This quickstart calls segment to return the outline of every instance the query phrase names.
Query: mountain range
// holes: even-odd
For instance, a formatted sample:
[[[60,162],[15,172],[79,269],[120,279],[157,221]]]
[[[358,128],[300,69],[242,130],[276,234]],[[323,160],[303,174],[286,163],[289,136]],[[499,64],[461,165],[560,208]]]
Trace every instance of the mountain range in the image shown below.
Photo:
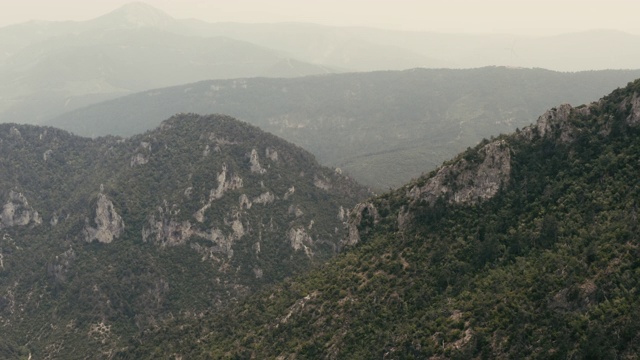
[[[538,67],[564,71],[637,68],[640,58],[640,37],[631,34],[602,30],[536,38],[504,34],[472,35],[398,31],[364,28],[335,27],[298,23],[260,24],[210,23],[193,19],[177,19],[145,3],[134,2],[92,20],[57,22],[35,21],[0,28],[0,122],[12,122],[38,124],[63,113],[87,105],[139,91],[209,79],[259,77],[294,77],[304,75],[382,70],[399,70],[419,67],[436,68],[469,68],[498,65],[516,67]]]
[[[564,105],[549,109],[532,125],[514,133],[481,142],[430,173],[399,188],[355,206],[349,216],[349,236],[343,240],[346,251],[322,267],[248,297],[229,311],[209,313],[197,321],[172,319],[159,330],[141,333],[118,358],[327,358],[459,359],[496,358],[636,358],[640,349],[639,304],[639,223],[638,219],[640,143],[640,79],[592,104],[575,107]]]
[[[173,29],[172,24],[179,27],[180,22],[149,6],[134,3],[99,18],[84,22],[25,23],[0,29],[0,45],[5,51],[0,60],[0,121],[37,124],[58,114],[86,105],[147,89],[176,85],[205,79],[264,76],[286,77],[325,73],[332,70],[292,59],[281,52],[222,36],[203,37],[183,35]]]
[[[0,125],[2,199],[0,257],[0,355],[9,358],[320,358],[587,358],[632,358],[638,351],[638,216],[638,164],[640,160],[640,79],[587,106],[560,105],[543,113],[535,124],[482,142],[404,186],[359,203],[369,193],[336,171],[318,166],[310,153],[231,117],[179,114],[146,133],[125,139],[117,137],[82,138],[54,128],[9,124]]]
[[[632,78],[640,77],[639,70],[562,73],[539,69],[516,69],[501,67],[487,67],[476,69],[418,69],[399,71],[337,74],[288,79],[240,79],[207,81],[138,93],[69,112],[46,123],[85,136],[115,135],[128,136],[156,127],[160,120],[180,112],[229,114],[286,139],[312,152],[323,165],[340,168],[360,182],[379,191],[402,185],[485,138],[526,126],[539,114],[560,103],[582,104],[625,84]]]
[[[523,358],[636,359],[640,350],[640,221],[638,217],[640,162],[640,79],[640,70],[563,71],[638,67],[640,36],[604,30],[537,38],[501,34],[479,35],[428,33],[294,23],[264,24],[209,23],[193,19],[177,19],[144,3],[130,3],[108,14],[82,22],[32,22],[0,28],[0,340],[0,359],[371,359],[454,359]]]

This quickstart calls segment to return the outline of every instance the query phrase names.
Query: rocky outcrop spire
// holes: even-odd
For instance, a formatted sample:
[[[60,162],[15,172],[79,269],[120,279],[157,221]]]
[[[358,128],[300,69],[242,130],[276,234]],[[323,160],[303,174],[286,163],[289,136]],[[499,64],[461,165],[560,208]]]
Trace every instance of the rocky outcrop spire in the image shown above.
[[[11,190],[9,194],[9,199],[4,205],[0,214],[0,229],[16,226],[24,226],[32,223],[36,225],[41,225],[42,220],[38,212],[33,209],[29,204],[25,196],[21,193]]]
[[[110,243],[115,239],[120,237],[124,231],[125,225],[121,216],[117,213],[111,200],[109,200],[105,194],[100,193],[96,207],[96,215],[94,221],[97,227],[92,227],[87,219],[85,227],[83,231],[86,242],[91,242],[95,240],[101,243]]]

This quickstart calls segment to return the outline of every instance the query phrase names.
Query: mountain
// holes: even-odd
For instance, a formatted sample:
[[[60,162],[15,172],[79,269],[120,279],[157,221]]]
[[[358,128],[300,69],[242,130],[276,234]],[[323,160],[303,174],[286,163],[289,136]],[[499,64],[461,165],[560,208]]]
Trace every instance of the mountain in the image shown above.
[[[211,23],[183,21],[182,28],[173,30],[185,34],[205,36],[225,36],[281,51],[303,61],[356,71],[397,70],[419,67],[440,68],[470,68],[490,66],[537,67],[560,71],[580,71],[614,69],[635,69],[640,61],[640,35],[604,29],[575,32],[548,36],[531,36],[508,34],[477,34],[404,31],[358,27],[336,27],[302,23],[252,24],[228,23]]]
[[[172,26],[178,21],[166,13],[154,7],[142,2],[131,2],[109,13],[92,20],[89,25],[98,28],[105,29],[114,28],[118,29],[127,28],[141,28],[143,27],[168,28]]]
[[[0,125],[0,304],[0,358],[66,358],[110,358],[134,333],[155,328],[167,318],[187,316],[199,318],[204,311],[224,308],[260,288],[316,266],[337,253],[344,234],[345,211],[370,194],[365,189],[333,170],[319,166],[311,154],[274,136],[229,117],[181,114],[163,122],[159,128],[126,139],[111,137],[92,139],[79,137],[55,128],[9,124]]]
[[[363,28],[335,27],[304,23],[245,24],[220,22],[214,23],[185,24],[182,32],[204,36],[224,36],[249,42],[287,53],[298,59],[316,64],[322,64],[330,67],[355,71],[398,70],[420,67],[440,68],[454,66],[455,62],[441,60],[439,52],[425,51],[413,45],[404,46],[404,38],[412,33]],[[420,40],[430,43],[425,37]],[[390,39],[386,39],[384,35],[389,35]]]
[[[418,359],[523,358],[635,358],[640,350],[639,248],[640,222],[638,218],[640,162],[640,79],[592,104],[575,107],[566,104],[548,110],[532,125],[512,134],[486,140],[403,187],[359,204],[349,213],[349,236],[342,241],[347,250],[323,267],[245,299],[228,312],[208,314],[197,321],[169,320],[160,330],[143,333],[119,354],[121,358],[329,358],[414,358]]]
[[[234,116],[293,142],[314,153],[321,163],[344,170],[362,183],[379,190],[400,186],[423,172],[432,170],[440,163],[486,137],[525,126],[537,115],[558,103],[581,104],[598,97],[640,76],[640,71],[603,71],[562,73],[539,69],[515,69],[500,66],[466,70],[436,69],[340,74],[290,79],[241,79],[208,81],[139,93],[95,105],[62,115],[47,124],[87,136],[112,134],[124,136],[144,131],[157,126],[158,120],[179,112],[222,113]]]
[[[254,77],[292,77],[352,71],[401,70],[419,67],[436,68],[468,68],[488,66],[540,67],[564,71],[636,68],[640,57],[640,36],[605,30],[537,38],[498,34],[478,35],[397,31],[365,28],[335,27],[298,23],[264,24],[210,23],[193,19],[176,19],[162,11],[143,3],[134,2],[91,20],[58,22],[34,21],[0,28],[0,121],[39,124],[65,112],[135,92],[203,80]]]
[[[227,37],[215,36],[206,37],[185,35],[172,29],[181,27],[181,22],[158,10],[140,3],[133,3],[94,20],[72,23],[28,23],[0,29],[0,44],[6,51],[0,58],[0,122],[39,123],[72,109],[139,91],[209,79],[264,76],[287,77],[324,73],[334,71],[325,66],[318,66],[293,59],[281,52]]]
[[[203,36],[226,36],[284,52],[297,59],[317,64],[356,71],[397,70],[419,67],[438,68],[470,68],[490,66],[537,67],[560,71],[580,71],[614,69],[635,69],[640,61],[640,36],[615,30],[600,29],[545,36],[531,36],[508,34],[477,34],[404,31],[359,27],[336,27],[303,23],[248,24],[240,23],[181,21],[182,27],[172,29],[178,33]]]

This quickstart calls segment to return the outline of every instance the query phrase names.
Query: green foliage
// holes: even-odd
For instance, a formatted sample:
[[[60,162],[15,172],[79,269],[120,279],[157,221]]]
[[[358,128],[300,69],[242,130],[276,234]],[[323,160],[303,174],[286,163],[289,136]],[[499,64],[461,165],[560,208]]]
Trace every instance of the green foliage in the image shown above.
[[[320,167],[312,155],[298,147],[229,117],[183,114],[165,121],[160,128],[126,139],[110,137],[94,139],[81,138],[57,129],[9,124],[0,127],[0,215],[11,191],[23,194],[42,219],[41,225],[31,222],[25,226],[0,226],[0,333],[0,358],[19,358],[30,353],[35,358],[85,358],[89,353],[96,358],[107,358],[136,334],[154,329],[174,317],[198,318],[203,312],[222,309],[264,286],[305,271],[335,255],[338,242],[345,233],[337,214],[340,207],[349,208],[370,194],[367,190],[331,169]],[[193,235],[183,244],[160,246],[153,235],[144,242],[143,231],[149,228],[151,219],[159,220],[161,229],[169,229],[172,221],[181,229],[188,227],[207,233],[217,228],[225,237],[234,233],[234,221],[241,222],[244,234],[233,239],[228,249],[200,235]],[[125,223],[124,233],[110,243],[86,242],[84,229],[96,226],[97,205],[101,196],[106,196]],[[202,222],[193,215],[210,200],[210,193],[221,185],[218,178],[226,166],[228,180],[235,176],[242,178],[242,187],[229,189],[204,212]],[[305,244],[313,251],[313,256],[292,248],[288,230],[302,227],[314,241]],[[250,153],[256,150],[263,173],[251,170]],[[273,202],[261,203],[254,199],[268,192],[274,196]],[[316,185],[316,179],[322,179],[331,186],[325,190]],[[243,195],[253,202],[252,207],[239,205]],[[291,214],[291,207],[300,209],[301,214]],[[267,148],[279,155],[267,157]],[[139,154],[144,161],[132,162]],[[198,252],[197,245],[208,250]],[[296,191],[284,197],[291,188]]]
[[[576,137],[567,143],[558,131],[529,140],[522,134],[502,137],[513,151],[510,180],[492,199],[473,205],[459,205],[441,201],[431,204],[411,201],[407,194],[412,185],[426,183],[425,178],[372,200],[376,209],[386,209],[372,231],[361,234],[361,242],[323,267],[252,296],[225,312],[212,313],[196,322],[180,319],[168,322],[161,332],[147,333],[132,341],[119,357],[153,358],[147,354],[179,354],[191,358],[433,358],[634,358],[640,349],[638,319],[640,306],[640,223],[638,219],[640,144],[640,129],[627,120],[633,108],[623,105],[639,93],[640,80],[590,106],[590,115],[574,111],[568,120]],[[398,227],[397,216],[407,210],[413,219],[409,225]],[[473,148],[460,157],[468,161],[475,153]]]

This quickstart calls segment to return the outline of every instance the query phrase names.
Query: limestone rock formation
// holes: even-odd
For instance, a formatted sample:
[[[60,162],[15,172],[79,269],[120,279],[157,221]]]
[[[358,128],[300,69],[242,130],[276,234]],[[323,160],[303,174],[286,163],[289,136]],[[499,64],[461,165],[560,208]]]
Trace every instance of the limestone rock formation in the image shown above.
[[[360,231],[368,231],[373,225],[377,224],[380,218],[378,211],[374,204],[370,202],[359,203],[354,209],[352,209],[348,216],[348,220],[346,224],[348,231],[347,237],[342,240],[340,246],[352,246],[360,242]]]
[[[487,144],[479,150],[480,162],[472,162],[463,158],[453,164],[444,166],[432,177],[428,179],[424,185],[411,187],[407,192],[407,196],[414,201],[423,200],[433,204],[440,196],[446,196],[449,202],[458,204],[473,203],[491,198],[497,193],[501,186],[509,181],[511,169],[511,150],[504,140],[499,140]]]
[[[121,216],[116,211],[114,205],[111,200],[109,200],[105,194],[101,193],[98,198],[96,209],[96,213],[94,221],[96,225],[95,227],[91,226],[87,218],[86,223],[83,233],[86,242],[91,242],[95,240],[101,243],[109,244],[115,239],[119,238],[123,233],[125,228],[125,224]]]
[[[9,193],[9,199],[4,205],[0,214],[0,229],[16,226],[24,226],[32,223],[39,226],[42,222],[41,217],[38,212],[33,209],[29,204],[25,196],[21,193],[11,190]]]

